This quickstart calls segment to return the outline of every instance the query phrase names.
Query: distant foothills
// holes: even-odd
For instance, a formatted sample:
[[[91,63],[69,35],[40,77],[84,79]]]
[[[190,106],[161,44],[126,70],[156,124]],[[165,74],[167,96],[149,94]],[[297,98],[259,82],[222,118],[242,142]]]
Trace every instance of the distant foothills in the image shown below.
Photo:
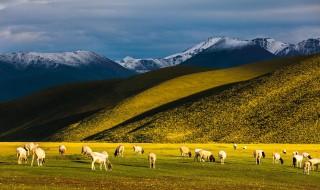
[[[94,52],[86,51],[63,52],[57,53],[24,52],[10,53],[4,53],[0,54],[0,86],[1,90],[0,97],[0,102],[16,99],[30,94],[34,92],[42,90],[59,85],[80,82],[111,79],[116,80],[151,71],[174,66],[185,66],[194,68],[211,69],[218,69],[232,67],[255,62],[273,59],[279,57],[298,56],[315,54],[320,52],[320,38],[307,39],[295,44],[286,43],[270,38],[258,38],[250,40],[244,40],[228,37],[211,37],[184,51],[167,56],[162,58],[137,59],[128,56],[122,59],[117,61],[109,59]]]

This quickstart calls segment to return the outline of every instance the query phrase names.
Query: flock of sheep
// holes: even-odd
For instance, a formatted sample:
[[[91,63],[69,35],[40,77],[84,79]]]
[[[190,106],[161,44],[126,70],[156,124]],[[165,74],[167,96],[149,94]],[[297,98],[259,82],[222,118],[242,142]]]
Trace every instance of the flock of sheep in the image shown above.
[[[32,142],[24,145],[24,147],[18,147],[16,150],[18,160],[18,164],[26,164],[29,156],[32,155],[31,167],[32,166],[35,158],[36,158],[38,166],[42,166],[45,162],[45,151],[36,144]],[[303,173],[309,175],[311,170],[317,170],[320,163],[320,158],[312,158],[309,153],[304,152],[301,154],[295,151],[292,158],[293,166],[296,167],[303,168]],[[103,166],[106,171],[112,170],[112,165],[109,160],[109,156],[106,151],[100,152],[93,152],[91,148],[86,145],[82,147],[81,154],[91,158],[92,162],[91,165],[91,169],[95,171],[95,163],[100,164],[100,169],[101,171]],[[212,152],[206,150],[200,149],[195,149],[194,161],[201,162],[215,162],[215,158]],[[261,164],[261,159],[265,157],[265,153],[262,149],[253,151],[253,156],[255,159],[257,165]],[[156,158],[156,153],[148,153],[149,168],[155,168]],[[122,144],[115,148],[114,157],[123,157],[125,148]],[[192,154],[189,148],[185,146],[181,146],[180,149],[181,156],[186,157],[192,157]],[[283,165],[284,161],[279,153],[273,153],[273,164],[281,162]],[[227,153],[222,150],[217,154],[221,164],[224,164],[225,159],[227,158]],[[133,149],[134,153],[143,154],[145,150],[140,146],[135,146],[134,144]],[[64,155],[67,150],[66,146],[60,145],[58,149],[60,155]],[[234,150],[237,150],[237,144],[233,145]],[[286,149],[282,150],[283,154],[287,154]],[[242,149],[247,149],[246,145]]]

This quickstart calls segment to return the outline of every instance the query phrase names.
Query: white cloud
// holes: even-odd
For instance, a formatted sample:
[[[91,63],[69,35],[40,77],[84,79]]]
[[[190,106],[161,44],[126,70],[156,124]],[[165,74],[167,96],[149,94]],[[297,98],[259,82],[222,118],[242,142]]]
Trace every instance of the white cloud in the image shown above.
[[[5,28],[7,29],[0,30],[0,38],[5,40],[9,42],[20,43],[30,42],[41,41],[48,39],[44,32],[25,31],[15,31],[9,28]]]

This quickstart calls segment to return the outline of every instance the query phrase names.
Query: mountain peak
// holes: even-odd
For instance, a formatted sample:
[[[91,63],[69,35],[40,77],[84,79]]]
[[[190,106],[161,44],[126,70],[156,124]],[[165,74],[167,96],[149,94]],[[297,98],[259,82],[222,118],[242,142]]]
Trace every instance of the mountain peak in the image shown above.
[[[42,65],[48,67],[55,67],[59,65],[63,65],[76,67],[82,65],[87,65],[91,63],[97,62],[97,60],[105,59],[107,59],[95,53],[90,51],[76,50],[78,51],[68,52],[51,53],[35,52],[20,52],[8,53],[0,54],[0,61],[7,62],[15,65],[18,67],[26,67],[32,65]]]
[[[277,54],[282,51],[286,48],[290,46],[290,44],[284,43],[276,40],[272,38],[267,37],[265,38],[256,38],[252,40],[253,43],[265,49],[271,53],[273,54]]]

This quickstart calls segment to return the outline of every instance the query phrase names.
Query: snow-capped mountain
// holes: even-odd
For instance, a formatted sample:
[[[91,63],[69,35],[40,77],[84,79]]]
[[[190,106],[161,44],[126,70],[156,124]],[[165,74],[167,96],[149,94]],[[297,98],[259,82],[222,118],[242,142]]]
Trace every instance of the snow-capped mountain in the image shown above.
[[[76,51],[74,52],[50,53],[39,53],[35,52],[23,53],[10,53],[0,54],[0,87],[1,91],[0,96],[0,101],[8,100],[14,98],[26,95],[32,92],[62,84],[94,80],[98,80],[127,77],[136,73],[123,67],[111,60],[93,52],[85,51]]]
[[[171,66],[177,65],[187,60],[201,52],[209,48],[213,49],[218,49],[235,48],[244,46],[250,44],[251,42],[246,40],[242,40],[234,38],[224,37],[210,37],[205,41],[201,42],[190,48],[182,52],[178,53],[162,58],[158,58],[154,59],[150,58],[146,59],[136,59],[128,56],[118,62],[119,64],[128,69],[133,70],[137,72],[145,72]]]
[[[311,39],[303,40],[303,41],[298,43],[296,46],[297,51],[302,55],[308,55],[318,53],[320,52],[320,38],[316,38],[318,39]]]
[[[190,48],[182,52],[167,56],[163,58],[159,58],[137,59],[131,57],[127,57],[120,61],[117,62],[124,67],[138,72],[145,72],[165,67],[174,66],[182,63],[197,55],[202,52],[206,50],[216,51],[226,49],[242,48],[250,45],[255,45],[260,47],[277,56],[286,56],[307,55],[316,53],[320,52],[319,38],[317,39],[311,39],[305,40],[296,44],[292,44],[286,43],[270,38],[257,38],[250,40],[243,40],[235,38],[227,37],[210,37],[205,41],[201,42]]]
[[[118,61],[116,62],[125,68],[140,73],[148,72],[149,71],[158,69],[167,66],[167,62],[165,60],[161,59],[136,59],[128,56],[126,57],[120,61]],[[169,64],[168,66],[170,66]]]
[[[284,49],[290,46],[291,45],[280,41],[276,41],[275,39],[269,38],[257,38],[252,40],[255,44],[276,55]]]
[[[114,65],[115,63],[111,60],[101,56],[93,52],[87,51],[82,51],[77,51],[72,52],[50,53],[28,52],[8,53],[0,54],[0,61],[9,63],[14,65],[18,68],[26,68],[30,66],[34,66],[52,68],[63,66],[78,67],[86,65],[95,64],[105,64]]]

